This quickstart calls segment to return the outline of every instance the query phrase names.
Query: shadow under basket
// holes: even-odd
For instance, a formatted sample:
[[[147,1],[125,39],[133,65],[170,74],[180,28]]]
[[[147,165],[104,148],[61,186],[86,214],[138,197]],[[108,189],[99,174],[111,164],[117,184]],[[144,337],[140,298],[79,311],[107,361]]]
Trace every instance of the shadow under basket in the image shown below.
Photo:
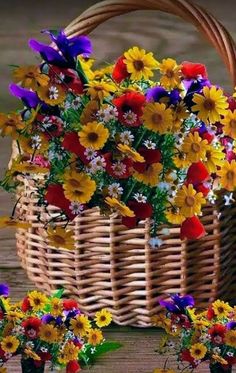
[[[235,279],[236,235],[236,226],[234,219],[236,212],[236,206],[225,207],[224,203],[219,199],[215,205],[209,205],[204,208],[202,220],[207,232],[205,237],[197,241],[180,241],[180,230],[178,226],[170,228],[168,236],[158,235],[163,242],[160,248],[151,248],[149,244],[149,221],[141,222],[136,229],[128,229],[122,225],[120,217],[114,215],[109,217],[101,216],[98,209],[87,210],[67,228],[74,230],[75,249],[71,251],[60,249],[55,249],[47,245],[46,224],[52,216],[58,213],[57,209],[51,206],[46,209],[37,205],[38,200],[32,185],[26,178],[18,193],[19,200],[17,211],[21,218],[32,224],[32,228],[26,230],[18,229],[16,236],[18,254],[30,280],[41,290],[49,294],[55,289],[64,288],[65,294],[77,298],[83,311],[92,316],[99,309],[106,307],[111,311],[115,322],[121,325],[133,325],[143,327],[151,325],[151,317],[161,311],[158,300],[168,298],[171,293],[190,294],[196,299],[197,307],[206,307],[208,303],[219,297],[226,300],[233,300],[236,295]]]

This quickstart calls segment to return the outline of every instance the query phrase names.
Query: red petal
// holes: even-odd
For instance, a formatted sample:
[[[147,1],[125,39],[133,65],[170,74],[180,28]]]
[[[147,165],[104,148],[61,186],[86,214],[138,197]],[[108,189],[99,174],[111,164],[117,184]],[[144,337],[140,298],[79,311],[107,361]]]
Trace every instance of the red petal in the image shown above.
[[[130,76],[130,75],[127,70],[127,66],[124,62],[125,57],[123,56],[121,56],[117,61],[114,68],[112,75],[112,78],[118,83],[119,83],[126,78]]]
[[[200,161],[199,162],[193,163],[189,168],[187,174],[187,183],[196,184],[202,183],[203,182],[209,179],[209,174],[207,169],[205,165]]]
[[[137,218],[135,217],[122,217],[122,224],[126,226],[126,227],[130,229],[133,228],[137,225]]]
[[[141,163],[139,162],[134,162],[133,167],[137,172],[142,173],[147,169],[147,166],[161,161],[161,154],[160,150],[156,149],[153,149],[139,148],[138,151],[144,158],[145,160],[146,161]]]
[[[151,217],[153,213],[153,209],[151,204],[149,203],[143,203],[134,201],[130,201],[126,204],[134,211],[136,217],[139,219],[145,219]]]
[[[194,216],[190,218],[188,218],[182,223],[180,232],[180,236],[181,240],[186,238],[192,240],[199,239],[205,236],[206,232],[204,227],[198,218],[199,217]]]
[[[72,299],[64,299],[63,302],[63,306],[64,310],[69,311],[73,309],[77,309],[79,306],[78,302],[76,300]]]
[[[79,364],[76,360],[72,360],[74,361],[71,361],[67,364],[66,369],[66,373],[78,373],[81,369]]]
[[[204,64],[188,62],[187,61],[182,63],[182,74],[183,74],[185,79],[195,79],[202,75],[203,78],[207,78],[208,77],[206,67]]]
[[[69,132],[67,133],[66,133],[62,143],[62,146],[67,150],[75,154],[86,164],[90,163],[89,162],[84,153],[85,152],[85,148],[80,144],[79,138],[77,132]]]
[[[205,132],[201,135],[202,139],[206,139],[208,142],[210,144],[214,138],[214,135],[213,135],[208,132]]]
[[[69,218],[69,219],[73,220],[75,217],[71,212],[70,208],[69,207],[71,203],[66,197],[65,198],[64,191],[62,185],[58,184],[49,184],[44,198],[48,203],[61,209],[62,209]]]
[[[199,183],[201,184],[195,185],[195,189],[197,192],[201,192],[205,198],[207,196],[210,190],[209,187],[205,186],[204,183]]]
[[[114,99],[113,103],[116,107],[118,111],[118,118],[120,122],[129,127],[135,127],[141,125],[141,116],[143,113],[143,106],[146,100],[145,96],[143,94],[136,92],[128,92],[119,97]],[[129,111],[130,111],[136,114],[137,115],[137,119],[135,123],[131,125],[128,125],[124,119],[123,115]]]

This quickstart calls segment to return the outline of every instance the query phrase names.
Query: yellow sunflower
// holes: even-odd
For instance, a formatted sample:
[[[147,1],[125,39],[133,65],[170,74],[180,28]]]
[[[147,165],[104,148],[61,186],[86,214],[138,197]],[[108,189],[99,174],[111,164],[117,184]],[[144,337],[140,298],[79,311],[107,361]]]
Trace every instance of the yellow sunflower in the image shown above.
[[[197,319],[193,321],[195,329],[200,330],[207,328],[209,325],[210,327],[210,322],[206,320]]]
[[[91,98],[93,100],[97,100],[101,102],[107,97],[109,96],[116,91],[117,88],[116,87],[113,83],[102,81],[95,80],[93,81],[92,81],[88,84],[87,93]]]
[[[107,326],[111,323],[112,319],[112,315],[107,309],[103,309],[100,311],[96,312],[95,317],[95,321],[97,326],[100,328]]]
[[[175,208],[170,208],[172,209],[167,210],[165,214],[165,216],[169,223],[178,225],[182,224],[185,219],[185,218],[181,213],[180,215],[179,209]]]
[[[88,122],[92,122],[96,120],[96,115],[99,110],[99,104],[97,101],[93,100],[87,103],[81,115],[80,119],[80,123],[83,125],[87,124]]]
[[[186,152],[186,159],[192,162],[197,162],[200,160],[204,160],[206,155],[207,147],[208,143],[207,140],[203,140],[196,131],[193,134],[189,133],[185,138],[182,145],[182,149],[181,149],[185,154]]]
[[[71,327],[70,327],[75,335],[76,336],[80,337],[84,337],[89,331],[91,328],[91,324],[87,316],[83,315],[77,315],[75,318],[70,320],[70,323]]]
[[[135,171],[133,175],[134,178],[140,182],[141,182],[146,185],[150,185],[152,187],[157,186],[157,185],[159,181],[159,176],[162,171],[163,167],[161,163],[153,163],[142,173],[137,172]]]
[[[51,308],[50,312],[52,315],[52,316],[56,317],[61,315],[63,311],[63,305],[61,300],[57,298],[52,298],[51,303],[50,301]]]
[[[68,341],[65,345],[62,351],[62,352],[59,363],[60,361],[62,364],[66,364],[70,361],[76,360],[78,359],[78,355],[80,350],[81,349],[72,342]]]
[[[12,218],[7,216],[4,216],[0,217],[0,228],[15,228],[26,229],[31,228],[31,224],[27,222],[22,221],[15,219]]]
[[[176,61],[173,59],[169,58],[167,59],[163,59],[161,63],[159,64],[158,69],[159,69],[162,76],[160,80],[160,83],[164,88],[169,89],[179,88],[181,81],[181,65],[178,65]]]
[[[23,129],[25,125],[24,124],[22,121],[21,116],[15,113],[10,114],[6,114],[0,113],[0,124],[1,136],[11,136],[14,138],[18,137],[17,136],[17,131]]]
[[[236,348],[236,330],[228,330],[225,335],[224,343],[229,346],[234,347],[232,348]]]
[[[39,331],[39,336],[41,340],[46,342],[50,344],[57,342],[58,342],[58,334],[57,330],[53,325],[49,324],[44,324],[40,326]]]
[[[189,113],[187,112],[187,108],[183,102],[181,102],[177,104],[173,111],[173,120],[171,128],[171,132],[175,133],[179,131],[183,122],[187,117],[188,119]]]
[[[236,161],[234,160],[230,161],[232,162],[224,161],[224,162],[217,174],[219,175],[221,179],[220,180],[222,187],[229,191],[234,191],[236,186]]]
[[[16,83],[21,83],[21,86],[26,88],[30,88],[34,91],[36,91],[38,87],[38,85],[41,86],[47,86],[50,79],[48,75],[42,74],[39,67],[34,65],[29,65],[31,66],[24,66],[16,68],[13,72],[13,81]]]
[[[199,215],[201,213],[201,209],[202,205],[206,203],[206,201],[203,197],[203,195],[201,192],[197,193],[192,184],[189,184],[188,187],[184,185],[181,189],[179,189],[176,195],[175,200],[175,205],[180,208],[180,212],[184,217],[188,218],[194,216],[195,214]]]
[[[106,66],[96,70],[94,70],[94,79],[101,79],[105,77],[106,76],[112,75],[112,74],[114,67],[113,65],[110,65]]]
[[[233,138],[234,139],[236,139],[236,110],[233,111],[229,110],[228,109],[227,113],[221,121],[221,123],[223,126],[223,131],[226,136],[229,136]]]
[[[213,354],[212,357],[213,360],[221,364],[222,365],[228,365],[228,363],[224,358],[217,354]]]
[[[88,333],[88,343],[94,346],[98,345],[99,344],[103,341],[104,338],[101,330],[94,328],[96,329],[90,329]]]
[[[44,308],[48,301],[48,299],[46,295],[38,291],[35,290],[28,293],[28,299],[30,304],[34,311],[42,311]]]
[[[93,195],[96,189],[96,185],[95,181],[90,178],[87,174],[81,172],[81,173],[72,170],[65,173],[64,178],[64,185],[63,185],[65,197],[74,202],[75,201],[83,204],[89,202]]]
[[[36,154],[40,153],[42,154],[46,151],[48,150],[49,144],[49,143],[45,136],[41,134],[36,134],[38,135],[25,137],[22,136],[18,137],[19,144],[24,153],[32,154]]]
[[[8,321],[13,321],[13,322],[17,320],[25,318],[24,317],[24,313],[19,311],[20,310],[9,310],[7,313],[6,317]]]
[[[143,78],[147,80],[154,75],[152,71],[158,68],[158,61],[153,57],[153,53],[149,52],[148,54],[144,49],[140,49],[139,47],[135,46],[134,47],[129,49],[128,51],[124,53],[124,58],[125,56],[124,62],[127,66],[127,71],[131,74],[130,78],[132,79],[130,80],[139,80],[143,79]]]
[[[42,86],[37,89],[37,93],[40,99],[47,104],[52,105],[50,106],[55,106],[60,104],[65,100],[66,96],[65,90],[60,86],[62,85],[54,84],[49,84],[51,85],[43,86]]]
[[[0,345],[1,345],[2,350],[6,352],[6,353],[10,353],[12,354],[16,352],[20,344],[20,341],[14,336],[7,336],[3,338]]]
[[[79,56],[78,59],[80,62],[82,69],[89,81],[93,80],[95,76],[94,77],[94,72],[92,70],[93,65],[95,61],[94,59],[89,58],[85,58],[81,56]]]
[[[218,318],[226,318],[233,309],[229,304],[230,303],[219,300],[216,300],[216,301],[212,303],[212,307],[214,311]]]
[[[129,146],[125,144],[119,144],[118,143],[117,148],[120,152],[124,154],[128,157],[132,159],[134,162],[138,162],[142,163],[146,161],[145,160],[144,157],[140,155],[137,151],[133,149]]]
[[[41,359],[39,355],[35,353],[32,349],[28,348],[25,348],[24,350],[24,354],[29,358],[31,358],[36,361],[40,361]]]
[[[49,172],[49,170],[48,168],[39,166],[28,162],[21,162],[23,163],[18,163],[18,164],[14,166],[14,171],[16,171],[20,173],[24,173],[39,174],[45,174]]]
[[[105,199],[105,203],[109,205],[110,207],[115,209],[118,213],[122,215],[122,216],[133,217],[135,216],[134,212],[126,205],[122,202],[115,198],[108,197]]]
[[[208,145],[207,148],[206,153],[206,157],[204,163],[209,173],[215,173],[220,165],[221,167],[224,162],[225,155],[223,152],[223,147],[214,148],[212,145]]]
[[[105,128],[103,124],[95,121],[91,122],[90,122],[83,126],[81,130],[78,134],[80,139],[80,143],[86,148],[91,148],[95,150],[100,150],[98,149],[104,148],[103,147],[107,141],[109,136],[109,132],[107,128]]]
[[[57,227],[54,229],[50,226],[47,230],[49,247],[50,246],[51,246],[55,248],[61,248],[69,250],[73,250],[75,247],[75,242],[73,236],[73,231],[68,231],[61,227]]]
[[[207,352],[207,348],[204,344],[200,343],[195,343],[195,344],[191,346],[190,350],[190,354],[194,359],[199,360],[203,359],[205,356]]]
[[[191,162],[187,157],[185,153],[181,152],[179,153],[173,157],[173,161],[176,167],[181,168],[179,169],[188,168],[190,166]]]
[[[143,114],[142,118],[144,123],[144,126],[148,128],[148,129],[161,134],[164,134],[169,131],[173,123],[173,114],[171,109],[166,107],[167,106],[163,103],[149,103],[144,107]]]
[[[193,97],[194,106],[192,106],[192,111],[197,112],[197,116],[204,122],[209,124],[213,124],[220,121],[222,115],[227,115],[227,109],[229,105],[227,101],[227,97],[224,95],[223,90],[215,86],[209,87],[205,86],[203,89],[203,94],[195,93]]]

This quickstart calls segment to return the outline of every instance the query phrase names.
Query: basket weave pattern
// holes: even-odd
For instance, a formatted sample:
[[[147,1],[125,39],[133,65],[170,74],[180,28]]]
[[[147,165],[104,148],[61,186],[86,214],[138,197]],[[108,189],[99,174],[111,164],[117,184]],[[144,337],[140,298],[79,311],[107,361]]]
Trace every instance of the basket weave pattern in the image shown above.
[[[141,222],[136,229],[126,229],[118,216],[102,217],[97,209],[86,211],[71,224],[76,242],[75,251],[56,250],[47,245],[46,232],[48,220],[59,210],[51,206],[46,209],[38,206],[33,184],[27,179],[23,179],[22,184],[18,191],[19,202],[17,209],[21,217],[32,224],[32,228],[25,231],[19,229],[16,234],[18,254],[29,278],[42,290],[48,293],[62,286],[67,293],[78,297],[82,309],[92,316],[97,309],[105,307],[112,311],[115,322],[122,325],[149,326],[153,315],[159,312],[158,298],[167,298],[169,293],[192,294],[200,307],[206,307],[208,303],[218,297],[230,300],[235,297],[234,284],[235,275],[233,265],[236,261],[235,247],[236,243],[236,226],[234,222],[236,207],[232,206],[225,208],[224,203],[220,198],[215,205],[208,205],[203,210],[202,221],[208,234],[202,239],[195,242],[181,241],[179,237],[180,230],[178,226],[170,228],[168,236],[158,235],[165,242],[158,248],[150,248],[149,221]],[[66,33],[71,36],[89,33],[105,20],[117,15],[140,9],[156,9],[177,15],[194,24],[198,29],[214,46],[221,56],[231,75],[234,84],[236,84],[236,50],[234,42],[222,25],[200,7],[185,0],[127,0],[100,2],[85,12],[67,27]]]

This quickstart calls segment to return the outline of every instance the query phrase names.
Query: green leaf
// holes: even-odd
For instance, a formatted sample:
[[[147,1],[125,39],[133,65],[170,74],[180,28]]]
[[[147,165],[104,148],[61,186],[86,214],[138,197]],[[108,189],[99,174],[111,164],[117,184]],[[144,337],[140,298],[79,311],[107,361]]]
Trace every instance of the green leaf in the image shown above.
[[[56,298],[61,299],[64,292],[64,288],[63,288],[56,290],[51,296],[51,298]]]
[[[116,350],[122,347],[122,344],[118,343],[120,342],[105,341],[105,342],[99,345],[94,347],[95,346],[89,345],[87,348],[85,353],[87,360],[87,364],[92,364],[96,361],[98,357],[108,352],[111,352]],[[93,351],[94,349],[95,348],[95,351]]]

